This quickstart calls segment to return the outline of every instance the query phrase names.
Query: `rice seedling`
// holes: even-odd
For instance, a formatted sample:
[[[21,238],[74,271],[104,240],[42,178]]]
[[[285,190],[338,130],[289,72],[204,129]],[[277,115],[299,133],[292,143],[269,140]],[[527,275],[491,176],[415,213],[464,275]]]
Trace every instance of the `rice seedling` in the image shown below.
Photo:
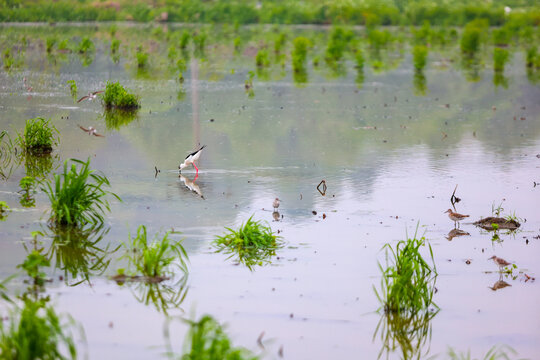
[[[99,225],[103,223],[105,211],[110,210],[108,201],[103,198],[108,194],[112,195],[120,201],[120,197],[113,193],[103,189],[110,186],[108,179],[103,175],[101,175],[90,169],[90,158],[85,162],[76,159],[72,159],[71,167],[68,168],[68,161],[64,161],[63,172],[60,174],[54,174],[54,181],[48,180],[45,181],[41,189],[47,194],[51,204],[51,211],[50,222],[58,227],[67,226],[83,226],[87,224]]]
[[[48,239],[51,239],[51,243],[45,254],[48,260],[52,262],[53,266],[63,272],[63,277],[66,284],[70,286],[75,286],[81,283],[85,282],[89,283],[92,276],[100,276],[105,272],[110,264],[110,255],[118,250],[119,246],[111,249],[109,244],[104,246],[100,243],[110,229],[102,224],[95,226],[91,226],[83,228],[75,227],[68,227],[60,228],[52,226],[47,228],[40,234]]]
[[[25,176],[20,180],[19,185],[21,189],[19,192],[21,196],[19,200],[21,206],[26,207],[31,207],[35,206],[35,198],[32,197],[36,192],[35,188],[36,182],[35,178],[30,176]]]
[[[23,149],[25,151],[31,154],[47,154],[53,151],[53,146],[58,145],[58,138],[54,135],[58,135],[58,130],[49,122],[51,121],[40,117],[27,120],[23,134],[18,134],[17,142]]]
[[[461,51],[463,54],[472,57],[479,51],[482,39],[482,34],[486,31],[488,27],[488,23],[484,20],[477,19],[470,22],[465,26],[460,43]]]
[[[113,82],[107,81],[105,92],[101,96],[103,104],[106,108],[133,109],[138,109],[140,106],[138,97],[131,93],[127,90],[118,82]]]
[[[7,216],[7,214],[6,213],[10,211],[10,207],[9,206],[5,201],[0,201],[0,221],[2,221],[6,220]]]
[[[205,48],[207,39],[207,34],[203,31],[198,32],[193,38],[193,42],[195,47],[196,52],[200,55],[203,55],[204,53]]]
[[[493,54],[494,68],[495,73],[496,72],[500,72],[500,73],[504,72],[505,65],[506,63],[509,59],[509,54],[508,50],[502,48],[496,47],[495,46]]]
[[[115,55],[119,52],[120,44],[120,40],[118,39],[112,39],[110,48],[111,54]]]
[[[148,66],[148,59],[149,55],[143,50],[142,46],[138,46],[137,49],[136,53],[137,65],[138,69],[146,69]]]
[[[386,269],[379,263],[382,276],[380,293],[374,288],[376,295],[381,303],[385,313],[412,314],[428,309],[431,305],[436,306],[432,301],[434,293],[435,283],[437,274],[432,251],[431,245],[427,244],[432,265],[429,264],[422,256],[419,249],[426,246],[426,239],[422,237],[418,239],[416,232],[414,237],[405,241],[399,241],[393,249],[388,243],[384,246],[386,258]]]
[[[330,34],[330,36],[326,50],[325,54],[325,58],[326,62],[330,64],[338,62],[343,58],[344,53],[354,36],[353,31],[348,31],[340,27],[334,27]]]
[[[67,80],[67,85],[69,85],[70,91],[72,97],[75,98],[77,97],[78,90],[77,85],[75,81],[76,80]]]
[[[506,360],[510,360],[516,356],[517,356],[517,352],[512,348],[508,346],[504,345],[495,345],[489,349],[487,353],[482,357],[472,357],[470,350],[469,349],[466,353],[462,352],[458,353],[452,347],[448,348],[447,355],[446,359],[453,360],[499,360],[497,359]]]
[[[255,60],[257,68],[264,68],[269,66],[270,64],[270,60],[268,55],[268,51],[265,49],[260,49],[257,54]]]
[[[422,45],[415,45],[412,52],[413,54],[413,60],[415,71],[420,72],[424,69],[427,61],[428,51],[427,47]]]
[[[203,315],[199,321],[183,320],[189,324],[190,328],[184,341],[184,354],[180,356],[174,353],[168,334],[168,329],[166,329],[166,333],[168,351],[167,354],[171,359],[194,360],[255,360],[260,358],[246,348],[240,347],[235,347],[222,326],[214,318],[209,315]]]
[[[88,37],[84,37],[81,41],[77,46],[76,51],[80,54],[86,54],[94,51],[95,49],[94,43]]]
[[[54,309],[46,304],[45,300],[41,300],[33,301],[25,298],[22,308],[15,308],[9,317],[7,322],[0,321],[0,358],[8,360],[31,359],[77,359],[77,351],[71,330],[74,324],[73,320],[67,322],[62,320],[56,313]]]
[[[46,51],[47,53],[51,53],[53,49],[55,44],[56,44],[57,40],[55,37],[48,37],[46,40]]]
[[[384,352],[390,353],[400,349],[402,359],[423,359],[429,352],[429,345],[431,341],[432,331],[432,326],[431,321],[437,314],[439,310],[432,311],[418,312],[414,314],[400,314],[393,312],[382,314],[373,336],[373,341],[379,333],[382,346],[377,358],[381,358]],[[427,345],[426,349],[423,348]]]
[[[124,244],[127,250],[126,255],[129,262],[128,269],[131,277],[143,276],[145,281],[152,282],[159,282],[174,277],[175,273],[173,269],[175,268],[181,271],[184,275],[188,273],[187,265],[188,257],[183,246],[181,241],[173,243],[169,237],[172,232],[166,232],[164,236],[160,239],[157,234],[151,242],[149,240],[146,227],[142,224],[137,230],[137,234],[133,239],[130,234],[130,240],[129,244]]]
[[[28,277],[32,279],[33,285],[38,288],[42,288],[48,279],[47,274],[41,270],[41,267],[46,267],[50,266],[50,262],[41,252],[42,249],[34,249],[27,255],[23,263],[17,266],[25,271]],[[38,234],[33,234],[35,239]]]
[[[413,76],[413,83],[414,91],[415,95],[420,95],[422,96],[426,94],[427,86],[427,80],[423,72],[421,72],[415,71],[414,75]]]
[[[226,228],[229,232],[222,236],[217,236],[212,244],[217,248],[217,252],[222,252],[226,254],[230,254],[229,258],[236,257],[240,263],[242,263],[252,271],[255,265],[261,266],[270,263],[270,258],[275,255],[276,251],[283,246],[283,242],[280,236],[274,235],[270,226],[265,226],[259,221],[254,221],[251,216],[246,223],[241,225],[237,231],[230,228]]]
[[[187,45],[188,46],[191,39],[191,37],[190,33],[186,30],[184,30],[180,38],[180,48],[183,50],[187,49]]]
[[[15,60],[14,59],[11,53],[11,48],[6,48],[2,54],[3,61],[5,70],[10,70],[13,65]]]
[[[287,36],[285,33],[281,32],[282,33],[279,33],[274,42],[274,52],[276,56],[279,56],[281,53],[287,41]]]
[[[538,55],[537,54],[537,48],[535,47],[531,47],[527,49],[526,56],[526,67],[529,68],[533,68],[538,61],[537,60]]]

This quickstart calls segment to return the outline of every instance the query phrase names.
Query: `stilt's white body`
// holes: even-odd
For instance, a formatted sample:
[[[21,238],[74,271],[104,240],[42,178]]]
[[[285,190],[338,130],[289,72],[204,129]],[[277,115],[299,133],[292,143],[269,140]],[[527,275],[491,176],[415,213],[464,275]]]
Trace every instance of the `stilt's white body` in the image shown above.
[[[190,154],[185,158],[184,162],[179,165],[179,169],[181,170],[188,166],[190,164],[194,166],[198,174],[198,169],[195,163],[200,157],[202,151],[206,145],[203,145],[200,149]]]

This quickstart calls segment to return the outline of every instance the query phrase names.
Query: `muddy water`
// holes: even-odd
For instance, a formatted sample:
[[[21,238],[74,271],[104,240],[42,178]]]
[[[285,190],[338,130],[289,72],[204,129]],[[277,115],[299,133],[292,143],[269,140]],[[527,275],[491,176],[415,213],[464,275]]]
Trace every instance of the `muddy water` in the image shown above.
[[[345,77],[330,80],[321,72],[310,70],[308,85],[296,87],[289,74],[280,79],[254,80],[255,97],[248,97],[243,88],[249,68],[241,60],[222,65],[195,59],[190,62],[183,86],[185,97],[178,101],[179,84],[165,77],[137,78],[126,60],[116,64],[99,51],[90,67],[82,67],[76,57],[54,70],[36,66],[0,75],[0,129],[20,132],[26,119],[37,116],[50,118],[61,134],[55,166],[70,158],[91,159],[92,167],[103,172],[123,202],[113,201],[107,224],[110,229],[98,246],[114,248],[144,223],[152,233],[173,228],[183,233],[172,238],[183,239],[190,260],[187,296],[178,309],[169,309],[169,315],[192,318],[208,312],[226,325],[235,343],[262,353],[266,359],[277,358],[280,346],[288,359],[376,358],[383,346],[380,333],[374,334],[381,315],[375,312],[380,305],[372,288],[380,285],[378,262],[384,263],[383,244],[394,243],[417,231],[431,241],[438,273],[434,300],[439,308],[417,354],[444,354],[449,347],[481,357],[493,345],[506,344],[531,360],[540,352],[539,283],[527,280],[521,272],[538,277],[540,221],[538,214],[540,171],[540,88],[528,82],[520,52],[507,69],[508,88],[494,87],[491,70],[484,69],[478,82],[468,82],[459,70],[427,69],[427,94],[414,96],[412,67],[408,55],[398,69],[377,74],[366,68],[364,85],[358,90],[352,65]],[[123,265],[117,251],[104,275],[90,275],[90,281],[72,287],[57,278],[63,271],[48,271],[55,280],[47,289],[57,310],[69,314],[85,328],[89,358],[145,359],[161,357],[164,352],[166,316],[153,305],[138,301],[142,292],[135,286],[120,286],[107,278]],[[48,200],[38,193],[35,209],[23,211],[18,202],[18,182],[26,173],[22,163],[0,185],[0,198],[16,209],[0,226],[0,276],[13,274],[26,255],[22,243],[47,220]],[[252,271],[213,251],[211,243],[215,236],[246,221],[250,216],[267,222],[287,243],[270,265]],[[99,102],[74,103],[65,84],[75,78],[81,95],[103,87],[107,79],[119,80],[140,95],[143,104],[135,120],[115,127],[105,122]],[[490,216],[493,204],[526,220],[517,234],[500,234],[501,241],[492,241],[492,235],[470,224],[482,216]],[[490,289],[499,278],[495,265],[486,259],[495,254],[517,264],[516,279],[504,278],[512,286],[496,291]],[[454,225],[443,212],[451,206],[449,199],[457,183],[457,211],[472,216],[459,226],[471,235],[447,239]],[[198,178],[190,168],[179,177],[178,163],[199,143],[208,145],[201,158]],[[173,319],[170,336],[176,351],[180,353],[187,326]],[[77,126],[95,126],[106,138],[90,137]],[[282,198],[279,222],[272,217],[272,200]],[[16,295],[25,285],[17,279],[8,288]],[[323,178],[328,187],[324,197],[315,188]],[[266,349],[261,351],[256,341],[263,330]],[[388,357],[402,358],[399,346]]]

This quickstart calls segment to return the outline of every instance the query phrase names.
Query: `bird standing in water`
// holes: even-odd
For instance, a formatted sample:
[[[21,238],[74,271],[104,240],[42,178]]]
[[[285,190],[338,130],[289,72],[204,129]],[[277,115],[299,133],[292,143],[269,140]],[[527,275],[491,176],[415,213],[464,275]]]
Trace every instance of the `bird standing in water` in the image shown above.
[[[185,158],[184,162],[179,165],[180,172],[186,167],[191,164],[193,165],[196,170],[196,174],[198,174],[198,169],[195,163],[199,158],[203,149],[207,146],[205,145],[204,145],[197,150],[191,153]]]
[[[279,198],[275,198],[274,202],[273,200],[273,205],[274,211],[277,211],[278,207],[279,209],[280,204],[280,200]]]
[[[456,223],[457,223],[467,217],[469,217],[469,215],[465,215],[454,212],[450,209],[449,209],[444,213],[448,213],[448,217],[453,221],[454,221],[456,227]]]
[[[504,266],[512,265],[512,263],[507,262],[505,259],[498,257],[494,255],[487,260],[493,260],[494,263],[499,267],[499,271],[502,271],[502,268],[506,267]]]

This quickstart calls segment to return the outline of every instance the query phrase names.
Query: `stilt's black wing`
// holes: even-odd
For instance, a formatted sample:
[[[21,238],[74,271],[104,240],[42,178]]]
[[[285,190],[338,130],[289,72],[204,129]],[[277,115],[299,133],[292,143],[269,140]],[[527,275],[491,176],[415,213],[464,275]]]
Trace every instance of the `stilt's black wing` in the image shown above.
[[[187,155],[185,159],[190,158],[188,157],[193,156],[195,155],[207,146],[205,145],[204,144],[201,148],[193,152],[188,155]]]

